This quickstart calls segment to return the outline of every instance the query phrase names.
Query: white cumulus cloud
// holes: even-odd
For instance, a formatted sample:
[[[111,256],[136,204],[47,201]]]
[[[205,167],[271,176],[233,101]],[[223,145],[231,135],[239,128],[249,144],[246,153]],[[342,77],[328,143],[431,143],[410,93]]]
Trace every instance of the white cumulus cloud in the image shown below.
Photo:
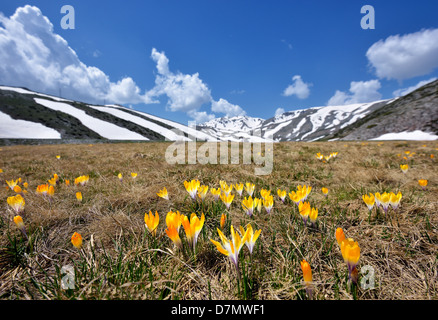
[[[381,95],[378,91],[381,87],[379,80],[371,80],[369,81],[360,81],[358,82],[352,81],[350,85],[349,93],[337,90],[333,96],[328,101],[327,105],[331,106],[338,105],[345,105],[359,103],[363,103],[375,101],[381,99]]]
[[[81,62],[75,51],[68,45],[67,41],[54,32],[52,23],[42,13],[38,7],[28,5],[17,8],[14,14],[9,18],[0,13],[0,83],[12,86],[23,86],[33,90],[56,95],[61,91],[62,97],[93,103],[102,103],[105,99],[111,103],[155,103],[148,94],[141,94],[141,91],[132,79],[128,77],[114,83],[109,78],[102,70],[92,66],[88,66]]]
[[[277,108],[275,112],[275,116],[278,116],[286,112],[285,111],[284,109],[280,107],[281,108]]]
[[[438,79],[435,77],[432,78],[427,80],[425,80],[421,81],[415,85],[410,87],[406,88],[399,89],[394,91],[393,94],[394,97],[398,97],[406,95],[427,84],[436,80]]]
[[[211,114],[209,114],[205,111],[198,111],[192,110],[187,113],[197,124],[201,124],[205,122],[207,122],[216,118],[215,115]]]
[[[22,87],[48,94],[57,95],[61,92],[62,97],[94,104],[105,102],[130,105],[143,103],[148,104],[161,102],[157,98],[164,96],[168,97],[167,106],[168,110],[184,112],[197,121],[210,120],[216,116],[200,110],[203,105],[211,106],[213,112],[224,113],[228,115],[245,114],[243,109],[224,100],[214,101],[209,88],[200,78],[198,73],[192,74],[186,74],[179,72],[172,72],[169,67],[169,60],[164,53],[152,48],[151,58],[155,61],[158,72],[155,79],[155,86],[151,89],[142,91],[131,77],[127,76],[114,81],[103,71],[96,67],[84,64],[65,39],[54,32],[53,24],[42,13],[38,7],[27,5],[17,8],[13,16],[5,17],[0,11],[0,84],[5,85]],[[101,52],[97,50],[93,53],[94,58],[100,56]]]
[[[219,101],[212,101],[212,105],[211,109],[213,112],[226,114],[227,117],[242,116],[246,115],[246,113],[240,106],[229,103],[227,100],[220,98]]]
[[[185,112],[198,123],[206,122],[215,118],[215,114],[209,114],[205,111],[199,111],[203,105],[211,104],[211,111],[214,113],[221,113],[231,117],[240,115],[244,115],[247,113],[239,106],[231,103],[226,100],[221,98],[216,102],[212,97],[211,92],[207,85],[200,79],[198,72],[192,75],[180,73],[173,73],[169,68],[169,61],[164,52],[159,52],[153,47],[151,57],[156,63],[158,74],[155,81],[156,85],[149,93],[152,97],[158,97],[165,94],[168,98],[168,108],[172,111],[180,111]]]
[[[393,35],[384,40],[381,40],[373,44],[368,50],[366,54],[370,64],[375,69],[376,75],[380,78],[393,79],[400,80],[407,79],[428,74],[438,67],[438,29],[425,29],[417,32],[403,35]]]
[[[303,82],[303,81],[300,75],[296,75],[292,77],[292,79],[293,83],[286,88],[283,92],[284,97],[285,96],[290,96],[295,95],[300,99],[305,99],[310,95],[310,91],[309,87],[313,85],[312,84]]]

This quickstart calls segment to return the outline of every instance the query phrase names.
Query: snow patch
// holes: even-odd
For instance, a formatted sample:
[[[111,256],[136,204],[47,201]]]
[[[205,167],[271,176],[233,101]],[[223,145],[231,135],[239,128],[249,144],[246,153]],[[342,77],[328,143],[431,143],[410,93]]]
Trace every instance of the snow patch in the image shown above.
[[[377,138],[371,139],[369,140],[438,140],[438,136],[431,133],[420,131],[422,130],[417,130],[409,132],[389,133],[385,134]]]
[[[96,110],[108,113],[119,118],[132,122],[142,127],[149,129],[162,135],[168,140],[173,141],[189,141],[191,140],[183,136],[179,135],[172,131],[166,128],[162,127],[157,124],[153,122],[148,121],[140,117],[135,116],[120,109],[115,109],[110,107],[94,106],[89,106]]]
[[[46,107],[53,110],[60,111],[64,113],[68,114],[78,119],[83,125],[87,127],[91,130],[97,133],[101,136],[108,139],[115,140],[150,140],[145,137],[141,135],[124,128],[118,126],[108,122],[97,119],[88,115],[84,111],[65,103],[50,101],[45,99],[35,98],[34,99],[37,103]]]
[[[29,121],[21,120],[17,120],[12,118],[8,115],[4,113],[0,112],[0,138],[21,139],[61,139],[61,134],[55,130],[47,127],[39,123]]]

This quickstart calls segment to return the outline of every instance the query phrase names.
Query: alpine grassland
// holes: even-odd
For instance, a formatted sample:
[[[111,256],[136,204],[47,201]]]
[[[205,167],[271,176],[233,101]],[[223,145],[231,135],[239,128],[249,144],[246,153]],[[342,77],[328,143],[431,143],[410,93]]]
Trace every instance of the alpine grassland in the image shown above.
[[[4,146],[0,148],[0,300],[101,300],[106,299],[145,300],[391,300],[438,299],[438,141],[334,141],[330,142],[282,142],[273,144],[273,171],[266,175],[254,175],[256,164],[168,164],[164,155],[171,142],[32,145]]]

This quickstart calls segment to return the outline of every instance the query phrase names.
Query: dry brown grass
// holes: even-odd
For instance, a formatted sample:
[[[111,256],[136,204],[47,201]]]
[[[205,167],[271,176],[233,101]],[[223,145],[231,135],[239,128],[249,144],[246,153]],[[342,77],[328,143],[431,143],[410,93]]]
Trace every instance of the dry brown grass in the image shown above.
[[[317,299],[438,299],[438,201],[437,142],[386,142],[379,146],[377,142],[317,142],[312,143],[280,143],[274,145],[274,170],[269,176],[254,176],[254,165],[168,165],[163,156],[169,143],[15,146],[0,148],[0,162],[2,187],[0,193],[0,298],[8,299],[238,299],[235,270],[227,258],[219,253],[209,239],[219,239],[216,230],[219,224],[218,208],[223,209],[223,204],[214,204],[210,191],[204,208],[194,206],[183,185],[184,180],[197,179],[210,187],[219,187],[219,181],[256,183],[256,195],[263,188],[271,188],[275,201],[273,213],[268,216],[265,211],[250,218],[242,211],[240,198],[237,194],[231,207],[231,222],[235,227],[251,223],[255,229],[262,229],[251,263],[252,299],[304,299],[300,261],[305,258],[312,266]],[[166,213],[172,209],[188,215],[194,210],[206,211],[206,222],[198,242],[196,260],[176,251],[164,232]],[[360,244],[361,254],[358,269],[368,264],[375,269],[375,288],[366,290],[358,286],[354,295],[347,281],[347,270],[333,235],[339,226]],[[319,209],[318,229],[304,227],[291,200],[282,205],[276,193],[278,188],[290,191],[303,184],[313,186],[309,199],[312,205]],[[20,178],[29,183],[23,220],[32,236],[32,248],[26,242],[20,243],[21,235],[12,221],[14,214],[7,206],[6,199],[14,193],[6,188],[5,180]],[[390,209],[388,217],[373,210],[371,216],[361,198],[363,194],[384,191],[403,192],[401,206],[396,213]],[[85,187],[60,185],[56,188],[53,204],[35,193],[37,185],[45,183],[54,173],[73,182],[79,175],[90,175],[90,183]],[[67,264],[75,265],[77,280],[75,291],[67,291],[60,288],[60,268]],[[143,215],[151,210],[160,214],[158,237],[154,241],[145,231]],[[76,231],[84,237],[84,248],[81,253],[70,244],[70,237]],[[323,163],[314,157],[317,152],[328,154],[334,151],[340,152],[335,161]],[[156,193],[165,186],[169,190],[170,201],[159,198]],[[418,184],[418,179],[426,179],[430,182],[424,192]],[[399,168],[400,163],[409,163],[410,170],[404,175]],[[79,189],[83,194],[83,203],[78,203],[74,195]],[[402,159],[406,150],[417,153],[406,160]],[[327,200],[320,192],[323,186],[330,190]],[[248,249],[242,248],[241,256],[249,261]],[[120,171],[125,176],[122,184],[116,176]],[[135,180],[129,175],[136,171],[139,175]],[[14,237],[19,244],[11,250]],[[91,237],[94,241],[94,249],[90,248]]]

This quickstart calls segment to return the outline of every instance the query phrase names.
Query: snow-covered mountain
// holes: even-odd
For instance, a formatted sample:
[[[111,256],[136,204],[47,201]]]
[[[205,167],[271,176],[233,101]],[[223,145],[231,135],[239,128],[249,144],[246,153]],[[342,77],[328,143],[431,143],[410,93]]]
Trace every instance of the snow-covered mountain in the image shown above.
[[[199,125],[195,128],[118,105],[96,106],[39,93],[22,88],[0,86],[0,139],[40,139],[101,140],[174,141],[178,140],[187,141],[193,140],[204,141],[249,141],[253,142],[276,141],[289,141],[346,140],[369,140],[384,139],[410,137],[425,137],[430,140],[438,139],[438,79],[400,98],[350,105],[317,107],[287,112],[266,120],[246,116],[218,118]]]
[[[39,93],[22,88],[0,86],[0,138],[15,139],[96,139],[149,141],[149,140],[188,141],[196,139],[203,141],[216,141],[215,138],[205,133],[179,123],[117,105],[95,106]]]
[[[259,118],[255,118],[247,116],[238,116],[234,117],[229,117],[217,118],[196,126],[198,130],[216,138],[221,141],[223,140],[234,141],[244,141],[261,142],[266,140],[262,136],[260,129],[265,120]]]
[[[369,103],[339,106],[317,107],[287,112],[266,120],[244,116],[215,119],[205,123],[198,125],[198,129],[212,136],[222,139],[226,137],[231,137],[235,140],[249,139],[253,135],[276,141],[312,141],[321,139],[353,123],[373,111],[392,101],[393,100],[386,100]]]
[[[322,139],[353,123],[359,119],[393,101],[391,100],[384,100],[369,103],[338,106],[315,107],[306,109],[287,112],[265,121],[261,128],[265,136],[272,136],[275,141],[313,141]]]
[[[199,126],[204,126],[211,129],[222,130],[229,130],[242,131],[246,132],[254,129],[259,127],[265,120],[260,118],[256,118],[247,116],[236,116],[234,117],[230,117],[216,118],[204,123]]]
[[[388,139],[411,140],[438,140],[438,80],[423,86],[404,96],[393,99],[339,106],[324,106],[286,112],[264,121],[258,118],[242,117],[216,119],[198,126],[199,130],[220,139],[227,137],[234,139],[251,139],[251,135],[277,141],[306,141],[329,140],[383,140]]]

